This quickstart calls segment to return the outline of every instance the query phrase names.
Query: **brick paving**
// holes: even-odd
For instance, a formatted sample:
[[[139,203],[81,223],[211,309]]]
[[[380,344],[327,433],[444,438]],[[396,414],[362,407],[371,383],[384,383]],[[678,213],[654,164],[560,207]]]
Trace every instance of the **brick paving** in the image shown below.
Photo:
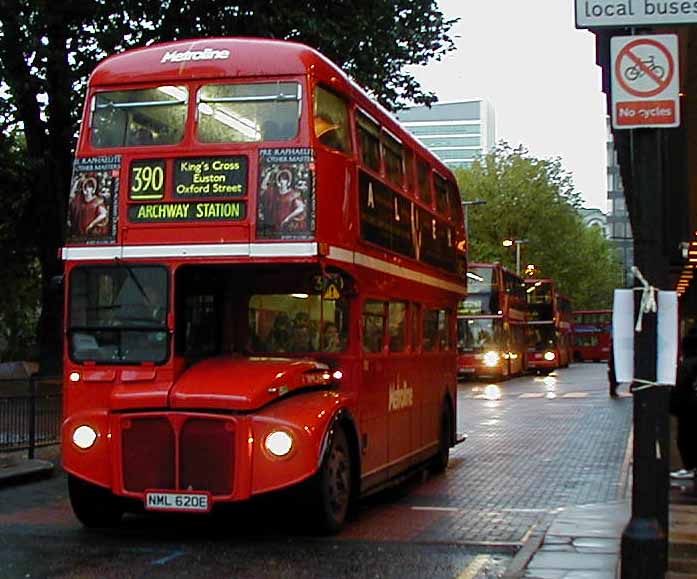
[[[632,410],[631,397],[609,399],[604,364],[579,364],[558,372],[556,377],[524,377],[499,384],[500,400],[489,400],[484,395],[487,383],[465,383],[460,386],[458,398],[458,431],[468,433],[468,440],[452,452],[451,465],[444,476],[430,478],[423,483],[412,486],[406,494],[388,504],[372,503],[362,510],[357,521],[346,529],[340,538],[408,540],[519,546],[533,529],[543,532],[563,507],[615,501],[625,498],[626,471],[623,467],[631,428]]]

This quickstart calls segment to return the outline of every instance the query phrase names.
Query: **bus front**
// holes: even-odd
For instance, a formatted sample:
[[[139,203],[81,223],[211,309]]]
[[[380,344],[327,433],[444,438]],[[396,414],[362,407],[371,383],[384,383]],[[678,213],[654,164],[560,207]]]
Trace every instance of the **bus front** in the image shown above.
[[[544,372],[550,372],[560,366],[560,335],[557,325],[557,315],[555,301],[555,292],[552,280],[525,280],[528,311],[528,326],[527,330],[528,348],[528,369]]]
[[[338,361],[347,348],[351,276],[322,264],[316,237],[315,160],[312,146],[319,134],[313,124],[306,47],[273,42],[218,39],[173,43],[133,51],[106,59],[91,76],[71,184],[67,242],[62,251],[66,276],[63,454],[73,510],[87,527],[116,524],[125,510],[208,512],[215,504],[241,500],[310,480],[324,464],[323,453],[332,452],[334,474],[320,477],[334,494],[315,505],[326,529],[336,528],[346,513],[351,473],[343,468],[348,441],[331,438],[351,395],[336,388],[342,377]]]
[[[460,376],[483,377],[502,377],[509,373],[509,354],[505,343],[500,289],[499,270],[493,265],[471,264],[468,269],[468,296],[458,305],[458,372]]]
[[[578,362],[591,361],[598,362],[607,361],[609,356],[611,336],[611,310],[589,310],[587,311],[577,311],[573,312],[574,361]]]

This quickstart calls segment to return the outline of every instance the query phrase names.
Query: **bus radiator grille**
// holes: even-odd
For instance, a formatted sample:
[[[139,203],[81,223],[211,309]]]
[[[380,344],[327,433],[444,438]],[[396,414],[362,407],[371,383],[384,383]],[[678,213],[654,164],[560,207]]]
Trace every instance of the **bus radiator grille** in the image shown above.
[[[175,440],[174,431],[167,417],[126,418],[122,423],[122,463],[124,467],[124,486],[126,490],[133,492],[142,492],[148,489],[173,489],[175,484]]]
[[[227,495],[232,494],[234,473],[235,455],[235,439],[234,426],[231,421],[199,418],[186,420],[181,430],[180,449],[180,484],[182,489],[203,490],[208,491],[215,495]]]

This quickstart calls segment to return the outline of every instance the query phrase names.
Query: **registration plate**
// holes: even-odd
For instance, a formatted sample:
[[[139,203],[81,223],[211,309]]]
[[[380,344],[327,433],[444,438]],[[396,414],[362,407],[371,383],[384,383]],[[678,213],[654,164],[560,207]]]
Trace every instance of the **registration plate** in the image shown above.
[[[152,491],[146,491],[145,496],[145,509],[155,511],[192,512],[205,513],[211,511],[211,502],[209,493],[197,492],[174,492]]]
[[[475,368],[471,367],[461,367],[460,369],[459,367],[459,372],[465,374],[475,373]]]

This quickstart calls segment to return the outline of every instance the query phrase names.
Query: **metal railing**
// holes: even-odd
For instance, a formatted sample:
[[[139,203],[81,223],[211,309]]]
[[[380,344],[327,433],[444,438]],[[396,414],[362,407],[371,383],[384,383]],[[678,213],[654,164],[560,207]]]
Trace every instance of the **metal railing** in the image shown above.
[[[45,377],[34,375],[30,378],[23,380],[1,381],[9,384],[9,391],[23,389],[23,392],[6,395],[0,394],[0,453],[28,450],[28,458],[34,458],[34,452],[37,447],[59,444],[62,418],[62,396],[60,386],[60,380],[54,377]]]

